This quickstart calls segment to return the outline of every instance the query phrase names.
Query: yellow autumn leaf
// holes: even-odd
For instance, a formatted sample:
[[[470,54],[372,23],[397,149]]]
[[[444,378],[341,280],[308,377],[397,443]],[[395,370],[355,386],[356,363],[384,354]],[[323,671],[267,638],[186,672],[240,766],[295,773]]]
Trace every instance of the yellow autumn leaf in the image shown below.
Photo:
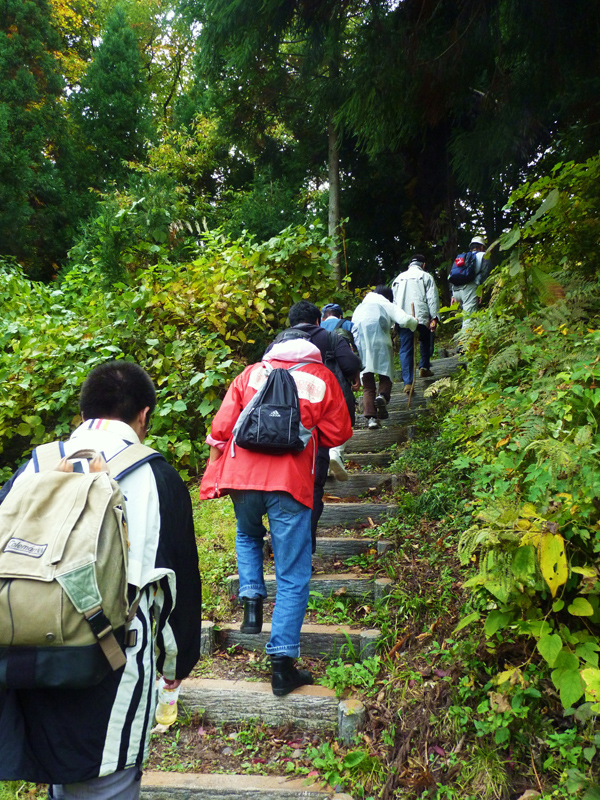
[[[507,437],[502,439],[497,442],[496,447],[497,448],[501,447],[509,443],[511,438],[509,434]]]
[[[521,509],[521,515],[525,517],[536,517],[538,514],[536,507],[531,503],[525,503]]]
[[[531,527],[531,523],[527,520],[523,519],[519,519],[516,524],[517,529],[520,530],[525,531],[530,529]]]
[[[542,534],[540,528],[532,528],[523,534],[521,541],[521,546],[531,545],[538,548],[540,544],[540,538]]]
[[[556,595],[557,589],[567,581],[569,573],[567,560],[565,552],[565,545],[563,537],[559,534],[553,534],[549,532],[545,532],[541,534],[539,549],[540,568],[543,576],[550,589],[553,599]]]

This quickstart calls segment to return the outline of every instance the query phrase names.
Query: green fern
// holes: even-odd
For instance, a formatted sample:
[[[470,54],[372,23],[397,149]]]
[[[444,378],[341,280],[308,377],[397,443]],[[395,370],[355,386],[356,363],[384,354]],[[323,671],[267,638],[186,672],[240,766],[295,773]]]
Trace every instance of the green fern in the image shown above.
[[[501,375],[514,370],[518,367],[520,355],[522,347],[521,343],[516,343],[497,353],[490,361],[487,369],[483,377],[484,381],[493,379]]]

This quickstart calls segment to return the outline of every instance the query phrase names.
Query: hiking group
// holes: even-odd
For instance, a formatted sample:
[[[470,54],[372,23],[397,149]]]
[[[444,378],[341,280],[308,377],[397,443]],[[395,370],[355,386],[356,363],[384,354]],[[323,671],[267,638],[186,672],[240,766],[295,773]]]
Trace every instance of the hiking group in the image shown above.
[[[99,364],[85,379],[79,397],[80,424],[67,441],[40,445],[0,491],[0,780],[22,780],[48,784],[51,799],[137,800],[154,717],[157,676],[171,690],[192,672],[201,652],[201,584],[189,491],[175,470],[154,449],[144,446],[157,400],[153,381],[139,365],[123,360]],[[405,391],[413,382],[414,331],[420,340],[420,376],[428,376],[439,307],[438,292],[421,255],[415,254],[390,287],[378,286],[357,306],[351,320],[343,320],[341,306],[330,302],[321,310],[307,300],[295,304],[289,311],[289,327],[278,335],[258,363],[247,366],[229,388],[206,438],[211,455],[200,484],[200,499],[231,496],[236,517],[236,550],[244,634],[261,633],[266,589],[263,570],[264,516],[268,517],[278,591],[266,651],[270,658],[272,692],[280,697],[314,681],[308,671],[296,668],[326,478],[348,479],[342,456],[355,422],[355,392],[363,384],[363,415],[369,429],[387,417],[394,373],[392,330],[399,325],[400,355]],[[483,270],[469,256],[466,274],[458,277],[454,293],[469,311]]]

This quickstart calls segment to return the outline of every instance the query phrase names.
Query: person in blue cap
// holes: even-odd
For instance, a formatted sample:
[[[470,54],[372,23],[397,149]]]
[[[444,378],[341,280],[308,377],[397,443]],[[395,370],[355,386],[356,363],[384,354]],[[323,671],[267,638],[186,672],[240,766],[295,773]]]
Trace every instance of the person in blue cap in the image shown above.
[[[350,320],[343,319],[343,312],[341,306],[335,303],[328,303],[322,307],[322,315],[321,326],[331,331],[341,329],[352,333],[352,324]]]
[[[328,303],[322,307],[322,317],[320,325],[329,331],[337,331],[339,335],[346,339],[352,348],[353,352],[357,353],[352,332],[352,321],[343,319],[343,312],[341,306],[336,303]],[[341,481],[345,481],[349,478],[344,463],[344,455],[346,443],[336,447],[330,448],[329,453],[330,460],[329,465],[329,474]]]

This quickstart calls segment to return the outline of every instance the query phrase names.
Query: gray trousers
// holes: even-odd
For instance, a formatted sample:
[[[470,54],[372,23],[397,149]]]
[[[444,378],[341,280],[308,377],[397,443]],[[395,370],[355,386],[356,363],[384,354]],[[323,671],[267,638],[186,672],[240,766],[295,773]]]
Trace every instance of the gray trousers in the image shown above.
[[[473,282],[460,287],[453,287],[453,298],[461,304],[463,315],[461,330],[466,332],[469,328],[469,315],[478,310],[479,306],[479,300],[476,294],[478,286]]]
[[[138,800],[140,795],[141,779],[141,774],[137,767],[118,771],[112,774],[92,779],[79,783],[60,785],[52,785],[49,789],[49,797],[55,800]]]

